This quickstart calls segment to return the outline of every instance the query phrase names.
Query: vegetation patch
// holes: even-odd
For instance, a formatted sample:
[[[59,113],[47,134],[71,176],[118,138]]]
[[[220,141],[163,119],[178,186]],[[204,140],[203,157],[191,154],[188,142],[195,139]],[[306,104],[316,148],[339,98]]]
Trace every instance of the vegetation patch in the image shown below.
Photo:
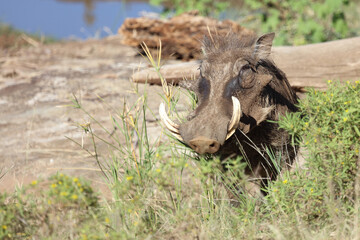
[[[359,226],[356,225],[359,217],[359,189],[360,133],[359,129],[360,123],[360,111],[359,107],[360,87],[359,81],[352,83],[348,82],[344,85],[328,80],[329,89],[324,92],[309,89],[307,97],[299,103],[300,112],[289,114],[280,121],[280,126],[295,136],[301,136],[299,140],[294,139],[301,147],[306,161],[304,168],[292,172],[284,173],[282,178],[272,184],[268,191],[267,201],[264,210],[269,211],[273,220],[280,217],[293,224],[305,226],[309,232],[325,228],[336,235],[335,239],[347,236],[346,238],[353,238]],[[294,237],[301,237],[302,233],[299,231]]]
[[[113,124],[120,130],[119,135],[113,134],[110,139],[105,139],[95,133],[94,129],[97,123],[81,125],[94,141],[93,148],[87,149],[97,160],[113,194],[113,200],[99,201],[99,197],[85,181],[59,173],[46,180],[34,180],[31,185],[17,190],[13,195],[1,194],[0,209],[0,238],[7,239],[29,237],[54,239],[59,238],[110,239],[122,238],[133,239],[150,237],[157,238],[182,238],[191,237],[219,239],[324,239],[356,238],[359,234],[359,186],[360,112],[359,108],[360,90],[360,82],[341,84],[329,81],[329,89],[323,93],[309,88],[307,97],[299,103],[299,112],[287,115],[280,120],[280,126],[299,138],[293,137],[294,144],[300,145],[305,158],[305,164],[284,173],[265,190],[269,193],[265,198],[253,198],[244,193],[236,192],[233,185],[241,176],[244,163],[240,158],[229,161],[228,172],[221,171],[219,160],[197,157],[174,140],[162,144],[149,142],[144,114],[146,114],[146,95],[139,94],[139,101],[133,106],[125,106],[125,110],[112,116]],[[94,153],[97,141],[105,141],[111,150],[108,156],[102,158]],[[171,103],[176,104],[177,96],[176,90],[168,86],[172,93]],[[81,110],[86,111],[75,98],[74,105]],[[238,198],[230,198],[231,193]],[[119,140],[125,138],[125,143]]]
[[[63,238],[67,238],[71,236],[91,236],[104,237],[106,233],[106,217],[101,210],[98,195],[94,192],[87,182],[76,177],[72,178],[66,175],[60,173],[53,176],[47,180],[34,180],[29,186],[19,189],[12,195],[8,195],[5,193],[0,194],[0,239],[26,239],[50,237],[53,239]]]
[[[57,41],[55,38],[46,36],[46,37],[39,34],[28,34],[22,31],[16,29],[9,25],[0,22],[0,49],[10,50],[14,50],[18,49],[23,46],[28,46],[30,45],[37,46],[41,44],[45,44],[52,43]]]
[[[265,1],[259,0],[245,0],[248,7],[255,13],[253,21],[257,22],[257,25],[261,31],[268,32],[277,31],[277,36],[274,43],[277,45],[301,45],[311,43],[321,42],[355,36],[359,26],[354,25],[349,23],[356,19],[358,15],[356,3],[346,0],[322,0],[318,1],[310,0],[301,0],[283,1],[269,0]]]
[[[360,27],[358,19],[360,9],[358,0],[354,1],[344,0],[290,0],[286,1],[268,0],[225,1],[221,0],[212,1],[208,0],[188,0],[184,1],[176,0],[151,0],[150,3],[156,5],[164,5],[164,14],[180,14],[187,11],[196,10],[202,15],[234,19],[244,26],[254,30],[259,33],[276,32],[277,36],[274,40],[274,45],[301,45],[340,39],[357,36],[359,35]]]
[[[150,238],[173,239],[197,238],[226,239],[355,239],[359,236],[359,201],[360,121],[360,82],[342,84],[328,80],[328,90],[324,92],[308,89],[308,94],[299,104],[299,112],[288,114],[280,120],[279,125],[292,135],[293,144],[301,147],[305,163],[288,171],[283,171],[275,182],[270,183],[265,197],[254,197],[246,193],[247,180],[243,172],[247,162],[240,158],[228,159],[226,163],[227,172],[222,169],[219,158],[198,156],[169,135],[164,142],[164,134],[168,134],[164,130],[159,139],[150,142],[146,118],[150,116],[157,118],[148,108],[146,86],[143,92],[135,84],[133,93],[138,95],[138,99],[132,106],[125,102],[121,110],[113,109],[110,118],[113,127],[108,129],[92,116],[74,95],[71,106],[85,114],[89,122],[79,124],[79,128],[87,134],[93,144],[87,145],[70,139],[94,157],[112,193],[112,199],[100,199],[88,184],[79,178],[66,176],[60,173],[51,177],[46,181],[34,180],[30,186],[18,189],[13,195],[0,194],[0,237],[4,239],[27,238],[139,239]],[[182,90],[167,84],[160,74],[160,58],[154,59],[145,45],[144,50],[150,63],[161,77],[163,85],[163,100],[167,105],[170,116],[182,119],[181,115],[175,111]],[[194,95],[190,92],[182,92],[187,98],[188,110],[195,107]],[[98,154],[98,144],[109,146],[108,154]],[[272,162],[277,163],[280,156],[274,156]]]

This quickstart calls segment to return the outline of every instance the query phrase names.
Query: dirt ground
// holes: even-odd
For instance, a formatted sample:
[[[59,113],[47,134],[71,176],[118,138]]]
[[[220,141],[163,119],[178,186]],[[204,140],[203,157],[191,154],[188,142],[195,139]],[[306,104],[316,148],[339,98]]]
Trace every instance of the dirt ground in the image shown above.
[[[94,158],[91,157],[83,150],[65,137],[69,137],[81,143],[84,133],[77,127],[78,123],[85,123],[91,120],[79,111],[65,106],[71,103],[72,94],[76,95],[88,111],[94,114],[97,119],[111,129],[109,114],[109,108],[104,106],[97,96],[101,97],[115,109],[122,109],[124,99],[130,103],[134,103],[137,97],[132,91],[132,84],[130,80],[131,74],[138,69],[148,66],[146,60],[137,54],[137,50],[120,44],[119,37],[115,36],[105,39],[80,42],[68,42],[24,47],[14,51],[0,50],[0,164],[1,174],[6,173],[4,177],[0,179],[0,191],[12,191],[17,187],[39,178],[45,179],[58,171],[75,176],[81,176],[92,181],[100,189],[106,189],[104,181]],[[149,107],[156,113],[161,99],[158,94],[162,89],[158,86],[148,86]],[[148,119],[149,136],[154,139],[159,135],[159,126],[155,119]],[[90,144],[85,136],[85,144]]]

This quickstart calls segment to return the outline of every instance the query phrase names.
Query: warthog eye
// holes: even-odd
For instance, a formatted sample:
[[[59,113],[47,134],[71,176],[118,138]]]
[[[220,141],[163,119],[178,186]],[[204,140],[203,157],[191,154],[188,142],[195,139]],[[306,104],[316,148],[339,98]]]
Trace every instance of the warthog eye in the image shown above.
[[[243,66],[240,70],[239,75],[242,75],[243,74],[250,69],[251,69],[250,64],[247,64]]]
[[[255,83],[255,79],[254,72],[255,74],[254,68],[249,64],[247,64],[243,66],[239,72],[238,79],[239,83],[241,88],[247,89],[253,87]]]

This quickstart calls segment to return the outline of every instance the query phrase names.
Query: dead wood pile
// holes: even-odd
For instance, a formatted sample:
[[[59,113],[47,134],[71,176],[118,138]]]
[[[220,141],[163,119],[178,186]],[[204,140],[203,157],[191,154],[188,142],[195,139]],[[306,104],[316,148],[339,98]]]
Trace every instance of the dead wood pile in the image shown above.
[[[135,18],[130,18],[126,19],[118,31],[122,36],[122,43],[131,46],[141,49],[140,44],[145,42],[152,54],[156,56],[156,51],[158,48],[160,39],[162,43],[162,57],[164,58],[189,60],[192,59],[198,59],[201,55],[201,42],[203,36],[207,34],[209,29],[220,34],[225,34],[231,31],[237,34],[241,37],[245,35],[254,34],[253,31],[249,30],[230,20],[219,21],[214,19],[200,16],[198,16],[196,11],[177,16],[170,19],[153,19],[145,17]]]
[[[279,68],[285,72],[292,86],[299,91],[303,91],[305,87],[313,87],[319,89],[326,89],[327,85],[326,80],[354,81],[360,79],[360,37],[352,38],[323,43],[292,47],[274,47],[272,57]],[[190,62],[163,66],[160,71],[167,82],[175,84],[185,78],[190,79],[198,77],[199,73],[199,61],[192,61]],[[152,69],[146,69],[136,73],[132,77],[133,81],[142,83],[146,82],[152,84],[161,84],[158,74]]]

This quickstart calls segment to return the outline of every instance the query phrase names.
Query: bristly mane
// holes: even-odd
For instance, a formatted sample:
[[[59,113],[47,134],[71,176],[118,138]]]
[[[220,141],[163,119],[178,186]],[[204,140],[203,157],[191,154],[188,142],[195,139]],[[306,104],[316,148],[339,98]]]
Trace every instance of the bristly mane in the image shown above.
[[[265,88],[261,95],[262,100],[268,104],[282,105],[286,105],[290,111],[296,111],[297,109],[295,105],[298,99],[295,93],[291,91],[291,87],[286,77],[285,73],[280,70],[273,61],[271,57],[266,57],[258,60],[257,64],[263,67],[270,74],[274,76],[273,80]],[[246,36],[241,38],[234,33],[231,32],[224,36],[222,35],[215,35],[205,36],[203,42],[203,50],[206,58],[213,58],[217,59],[225,52],[236,52],[233,50],[244,49],[250,50],[248,53],[252,55],[257,38],[255,34]]]
[[[254,44],[256,40],[256,34],[243,37],[240,40],[239,36],[231,32],[226,35],[227,36],[215,35],[205,36],[203,41],[202,44],[203,48],[203,52],[207,55],[217,54],[222,53],[225,51],[227,51],[242,48],[249,48],[254,45]]]

